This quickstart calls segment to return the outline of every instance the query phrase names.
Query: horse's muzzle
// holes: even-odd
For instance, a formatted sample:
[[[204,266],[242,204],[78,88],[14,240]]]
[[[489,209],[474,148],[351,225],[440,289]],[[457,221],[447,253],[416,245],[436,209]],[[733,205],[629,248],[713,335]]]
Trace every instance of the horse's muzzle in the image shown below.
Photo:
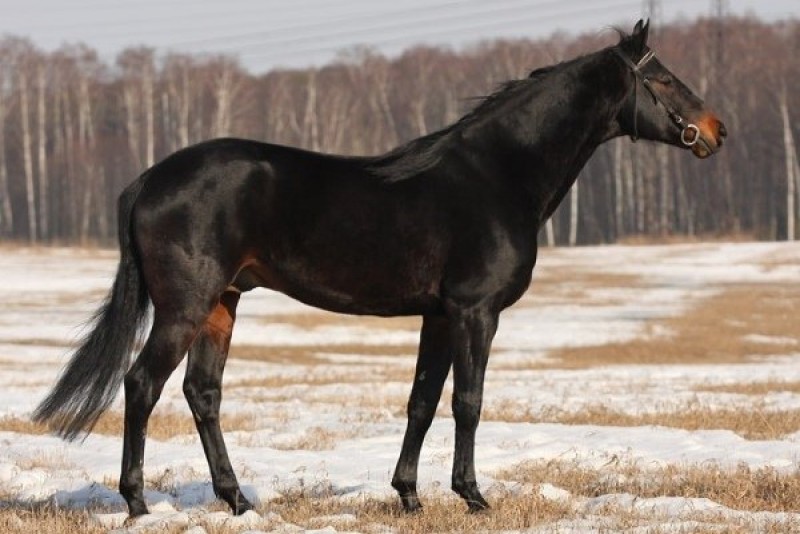
[[[704,115],[694,122],[696,130],[696,137],[690,147],[695,156],[699,158],[706,158],[718,152],[723,144],[723,140],[727,135],[727,130],[725,126],[715,115],[709,113]]]

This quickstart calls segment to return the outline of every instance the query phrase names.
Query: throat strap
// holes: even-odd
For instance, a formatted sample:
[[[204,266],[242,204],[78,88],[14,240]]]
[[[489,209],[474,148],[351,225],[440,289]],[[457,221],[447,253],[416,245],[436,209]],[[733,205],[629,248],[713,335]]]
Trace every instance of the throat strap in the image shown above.
[[[620,49],[615,47],[613,50],[623,61],[630,69],[634,75],[635,80],[634,87],[633,134],[630,136],[632,141],[635,142],[639,139],[638,132],[638,85],[638,80],[642,79],[645,85],[652,94],[653,92],[649,85],[649,80],[646,79],[641,72],[641,68],[645,66],[656,54],[651,50],[648,50],[636,64],[625,54]]]

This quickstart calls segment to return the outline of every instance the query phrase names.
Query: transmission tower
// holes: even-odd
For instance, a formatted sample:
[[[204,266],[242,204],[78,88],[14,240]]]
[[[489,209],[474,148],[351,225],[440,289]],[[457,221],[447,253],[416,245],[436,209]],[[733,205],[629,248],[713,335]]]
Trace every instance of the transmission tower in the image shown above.
[[[711,16],[714,35],[714,56],[718,67],[718,71],[724,71],[725,51],[725,40],[724,31],[725,21],[728,15],[728,0],[711,0]]]
[[[642,15],[645,20],[649,19],[652,27],[657,28],[663,23],[663,14],[661,2],[660,0],[643,0],[642,9]]]

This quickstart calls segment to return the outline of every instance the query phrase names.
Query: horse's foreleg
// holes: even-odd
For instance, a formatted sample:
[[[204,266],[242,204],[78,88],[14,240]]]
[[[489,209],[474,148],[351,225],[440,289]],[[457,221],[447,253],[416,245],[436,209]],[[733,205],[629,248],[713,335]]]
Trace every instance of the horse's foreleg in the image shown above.
[[[392,486],[398,491],[405,511],[412,512],[421,509],[416,489],[418,465],[422,443],[433,419],[452,360],[452,353],[448,349],[447,340],[449,335],[447,320],[442,317],[424,317],[415,376],[408,404],[408,422],[400,455],[392,481]]]
[[[144,348],[125,377],[125,408],[122,464],[120,480],[120,492],[127,502],[130,516],[134,517],[148,513],[143,494],[143,471],[144,451],[148,419],[161,394],[164,384],[185,353],[196,331],[196,325],[186,316],[165,315],[156,310],[152,329]]]
[[[477,488],[474,461],[475,436],[480,416],[485,372],[490,348],[497,326],[497,315],[484,310],[471,310],[460,315],[454,332],[456,336],[453,365],[454,387],[452,406],[456,426],[455,435],[455,451],[452,475],[452,489],[465,500],[472,512],[483,510],[490,507]]]
[[[222,377],[227,357],[235,316],[235,311],[240,295],[235,292],[225,292],[221,298],[220,302],[212,312],[189,351],[187,371],[183,386],[184,393],[191,409],[210,469],[215,494],[229,504],[235,514],[240,514],[254,507],[243,495],[229,459],[220,426],[219,413],[222,393],[221,388]]]

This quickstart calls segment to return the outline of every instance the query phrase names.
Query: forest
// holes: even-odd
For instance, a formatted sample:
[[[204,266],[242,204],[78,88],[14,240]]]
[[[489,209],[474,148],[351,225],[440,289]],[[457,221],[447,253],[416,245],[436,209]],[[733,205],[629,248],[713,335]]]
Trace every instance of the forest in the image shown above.
[[[225,136],[244,137],[331,153],[355,155],[376,154],[454,122],[506,80],[524,77],[532,70],[616,43],[618,35],[611,28],[577,36],[558,33],[545,39],[486,41],[462,50],[421,46],[389,59],[366,48],[343,51],[337,61],[323,67],[250,73],[234,57],[159,53],[147,47],[126,49],[110,63],[85,44],[69,44],[49,53],[24,38],[7,36],[0,39],[0,240],[34,244],[113,245],[116,239],[116,199],[121,190],[144,170],[173,151],[202,140]],[[724,121],[730,134],[722,151],[713,158],[698,161],[689,152],[620,137],[602,146],[588,163],[576,185],[543,230],[540,241],[549,244],[594,244],[636,239],[731,237],[767,240],[795,239],[800,194],[797,141],[800,136],[800,20],[766,23],[754,18],[729,17],[674,23],[657,28],[649,41],[663,63],[695,90]]]

